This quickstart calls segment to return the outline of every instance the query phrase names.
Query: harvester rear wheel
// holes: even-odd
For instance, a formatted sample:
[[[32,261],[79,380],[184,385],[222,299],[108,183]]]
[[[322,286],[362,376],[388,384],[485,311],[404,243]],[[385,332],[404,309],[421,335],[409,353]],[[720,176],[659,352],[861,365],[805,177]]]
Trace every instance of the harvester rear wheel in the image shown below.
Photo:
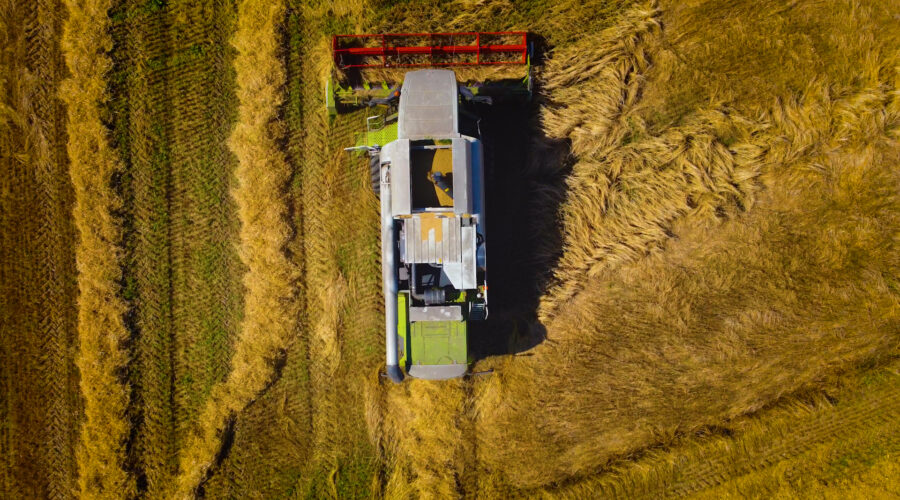
[[[377,156],[370,157],[370,163],[369,161],[371,182],[372,188],[376,196],[380,196],[380,158]]]

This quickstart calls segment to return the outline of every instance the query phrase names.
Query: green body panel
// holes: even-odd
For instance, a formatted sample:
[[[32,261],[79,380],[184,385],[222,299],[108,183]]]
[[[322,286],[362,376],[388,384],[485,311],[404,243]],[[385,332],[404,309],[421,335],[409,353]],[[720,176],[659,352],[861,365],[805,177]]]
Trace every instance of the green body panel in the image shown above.
[[[326,107],[330,116],[335,117],[338,112],[338,104],[353,107],[364,106],[371,98],[387,98],[397,83],[390,83],[384,81],[372,82],[363,80],[361,86],[357,84],[355,88],[351,85],[343,86],[332,77],[328,78],[325,89],[326,97]],[[512,96],[530,101],[532,97],[532,75],[531,57],[529,52],[524,69],[525,76],[520,79],[505,79],[498,81],[486,81],[475,84],[469,82],[465,85],[473,95],[502,96]],[[370,142],[366,145],[378,144],[384,145],[388,142]],[[357,145],[364,145],[358,141]]]
[[[357,135],[355,146],[373,146],[377,145],[382,146],[397,139],[398,131],[398,123],[395,121],[391,123],[388,123],[378,130],[367,131]]]
[[[423,321],[411,323],[410,336],[410,364],[433,365],[464,364],[468,363],[467,334],[467,326],[466,321]]]
[[[408,333],[409,329],[408,316],[408,294],[402,292],[398,294],[398,307],[397,314],[398,326],[397,330],[398,336],[398,348],[399,366],[405,367],[407,363],[408,341]]]
[[[326,84],[325,96],[326,102],[326,108],[330,117],[336,116],[337,112],[333,89],[333,82],[330,78]]]

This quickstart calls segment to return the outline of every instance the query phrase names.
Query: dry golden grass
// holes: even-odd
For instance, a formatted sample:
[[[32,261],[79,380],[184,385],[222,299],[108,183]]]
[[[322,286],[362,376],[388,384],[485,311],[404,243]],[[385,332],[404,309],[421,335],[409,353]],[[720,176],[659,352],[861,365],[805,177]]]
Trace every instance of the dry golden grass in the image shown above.
[[[595,276],[605,268],[644,256],[669,238],[671,222],[689,213],[713,215],[736,205],[746,209],[751,202],[764,146],[742,143],[731,149],[720,139],[726,134],[746,140],[759,128],[753,121],[729,115],[725,109],[700,113],[684,126],[669,129],[654,137],[642,137],[641,125],[631,111],[640,97],[651,57],[648,51],[659,48],[660,13],[655,2],[636,6],[624,13],[620,23],[553,55],[543,72],[542,126],[549,137],[570,139],[572,153],[579,158],[568,181],[568,201],[563,208],[565,251],[555,272],[557,285],[544,299],[542,314],[545,319],[575,294],[586,276]]]
[[[527,357],[500,362],[500,373],[482,388],[494,396],[478,401],[481,457],[497,480],[528,488],[598,471],[612,459],[754,410],[790,393],[813,387],[834,372],[898,353],[897,232],[900,216],[899,156],[895,133],[900,115],[889,112],[897,91],[884,81],[851,93],[835,94],[828,86],[815,85],[801,98],[778,101],[767,114],[751,119],[720,111],[708,111],[678,127],[624,145],[575,166],[564,211],[566,232],[564,254],[556,276],[563,284],[544,299],[547,341]],[[868,73],[884,76],[896,59],[873,60],[877,67]],[[523,455],[534,458],[525,464],[516,459]]]
[[[812,80],[800,92],[777,94],[750,114],[742,102],[714,98],[665,127],[653,122],[640,98],[646,92],[665,96],[686,55],[671,52],[669,35],[659,29],[660,14],[652,3],[623,12],[620,23],[586,42],[554,52],[540,76],[545,84],[544,126],[548,136],[569,138],[576,159],[563,206],[564,248],[553,287],[542,300],[541,316],[548,338],[527,356],[488,360],[478,367],[497,367],[495,375],[473,383],[471,400],[458,405],[456,388],[438,385],[431,391],[386,390],[384,415],[371,417],[374,441],[384,444],[391,462],[386,491],[406,487],[419,496],[432,489],[490,497],[599,473],[613,460],[758,409],[778,399],[817,385],[836,372],[897,353],[897,228],[900,205],[898,194],[894,59],[863,34],[854,39],[859,52],[870,46],[872,54],[855,88],[831,86],[826,75],[807,74]],[[470,417],[476,430],[477,479],[466,478],[464,461],[445,458],[453,450],[466,450],[467,437],[457,429]],[[763,74],[781,69],[762,52],[750,64]],[[427,414],[434,425],[423,433],[410,432],[411,424]],[[754,24],[726,18],[719,23],[737,23],[739,31],[756,35]],[[433,482],[430,465],[443,464],[442,482]],[[710,59],[718,57],[712,48],[700,45]]]
[[[797,395],[815,394],[837,374],[900,355],[900,255],[900,152],[896,1],[754,1],[524,2],[469,0],[387,4],[380,1],[240,3],[236,38],[239,118],[229,146],[239,160],[234,196],[241,224],[240,257],[246,266],[244,315],[237,340],[215,331],[208,346],[198,341],[206,313],[177,304],[172,339],[179,347],[172,408],[178,431],[190,430],[181,448],[178,481],[155,490],[164,474],[140,469],[142,463],[171,467],[163,450],[152,461],[129,436],[125,309],[121,287],[122,241],[122,167],[108,144],[105,87],[118,81],[109,75],[108,1],[73,2],[63,45],[72,75],[62,92],[69,109],[71,178],[75,187],[79,285],[78,357],[85,408],[78,459],[82,496],[192,496],[201,484],[207,496],[346,496],[503,498],[513,496],[577,497],[692,492],[712,474],[745,475],[703,493],[717,498],[747,489],[788,496],[796,492],[764,486],[784,471],[885,440],[874,434],[847,445],[809,444],[790,430],[824,420],[835,436],[863,425],[812,395],[816,408],[785,412],[777,421],[742,427],[746,415]],[[321,88],[332,70],[328,50],[330,32],[495,30],[528,29],[554,47],[540,69],[535,142],[570,145],[572,161],[532,154],[540,175],[568,175],[566,187],[548,198],[565,200],[558,215],[564,243],[545,257],[560,260],[537,313],[548,338],[527,354],[482,360],[475,369],[497,368],[492,376],[440,383],[413,380],[399,387],[385,382],[376,373],[383,360],[376,201],[368,189],[366,168],[340,151],[364,123],[365,111],[327,121]],[[188,259],[208,228],[190,219],[192,199],[217,195],[188,174],[219,138],[186,136],[209,108],[227,125],[223,88],[206,95],[177,62],[201,53],[227,67],[231,60],[218,39],[190,24],[225,4],[172,2],[155,18],[167,33],[146,33],[166,57],[144,57],[163,104],[173,99],[174,140],[160,139],[163,162],[171,145],[176,176],[171,245],[188,277],[171,274],[181,299],[199,276]],[[824,476],[835,488],[813,480],[796,484],[822,496],[892,493],[896,454],[888,450],[852,476]],[[772,433],[801,444],[801,453],[773,468],[748,471],[743,464],[773,450]],[[893,426],[887,397],[868,408],[873,431]],[[689,436],[725,426],[745,433],[736,440],[722,437],[692,445]],[[231,372],[223,376],[200,358],[233,352]],[[518,67],[460,71],[462,80],[494,77]],[[368,78],[398,81],[402,72],[374,70]],[[131,116],[137,128],[154,129],[139,113]],[[666,445],[684,448],[671,455],[650,451]],[[694,465],[668,469],[674,455]],[[195,168],[202,174],[224,162],[212,161]],[[209,292],[197,303],[212,304],[219,295]],[[0,404],[4,425],[14,407]],[[140,491],[144,473],[154,486]],[[704,462],[727,455],[708,470]],[[169,48],[169,36],[185,42]],[[4,107],[5,119],[20,119]]]
[[[772,497],[793,497],[800,493],[821,496],[845,497],[868,491],[880,498],[897,489],[897,478],[890,476],[888,463],[895,462],[900,449],[900,366],[895,359],[885,366],[848,374],[826,384],[826,393],[816,393],[760,411],[757,415],[728,422],[725,427],[709,429],[697,435],[681,439],[675,446],[654,450],[636,459],[617,463],[610,473],[530,492],[532,496],[546,498],[586,498],[591,497],[648,498],[697,497],[703,498]]]
[[[345,278],[334,268],[331,278],[332,282],[321,288],[311,288],[319,293],[310,298],[310,307],[319,312],[311,316],[314,322],[311,326],[309,345],[310,364],[313,370],[310,375],[313,390],[316,396],[316,411],[312,416],[312,447],[315,459],[321,463],[326,470],[333,472],[337,466],[336,457],[342,445],[340,437],[342,427],[347,424],[338,416],[344,413],[343,408],[347,401],[339,392],[338,371],[342,363],[342,344],[341,333],[344,328],[341,311],[346,305],[349,292]]]
[[[206,473],[221,445],[227,420],[245,408],[266,386],[273,376],[273,360],[285,348],[295,330],[298,312],[296,293],[297,269],[286,256],[285,247],[291,235],[291,228],[287,220],[288,203],[283,196],[291,173],[277,144],[284,130],[276,120],[285,78],[278,55],[280,42],[276,29],[284,11],[284,5],[248,0],[239,3],[237,27],[233,42],[237,52],[235,63],[240,104],[238,122],[228,144],[239,160],[236,173],[237,185],[233,192],[241,224],[239,253],[248,270],[244,277],[245,295],[244,315],[232,362],[232,369],[225,381],[214,387],[196,428],[188,437],[180,462],[181,471],[177,486],[179,496],[190,496]]]
[[[134,494],[134,479],[123,469],[124,449],[130,427],[125,415],[128,398],[128,388],[121,379],[121,371],[129,360],[124,344],[129,336],[123,320],[125,307],[120,295],[122,229],[115,214],[123,205],[114,185],[114,177],[123,170],[116,155],[110,146],[100,110],[107,100],[104,76],[109,70],[111,62],[105,52],[111,48],[107,13],[112,3],[106,0],[94,0],[84,2],[66,1],[69,15],[64,28],[61,44],[71,76],[61,84],[61,95],[68,108],[70,175],[75,191],[74,221],[78,231],[76,254],[79,294],[78,328],[79,348],[76,356],[84,405],[84,415],[77,454],[81,495],[93,498],[117,498]]]
[[[867,2],[845,0],[811,1],[769,0],[762,4],[748,1],[718,2],[704,0],[662,1],[663,19],[667,34],[664,50],[656,54],[650,78],[669,83],[648,88],[641,101],[640,115],[656,131],[678,123],[695,111],[728,103],[744,116],[753,116],[769,107],[773,99],[802,92],[810,86],[828,85],[840,89],[858,88],[879,80],[880,65],[890,59],[891,53],[900,41],[900,33],[894,27],[899,1]]]
[[[617,24],[597,34],[585,36],[577,42],[553,53],[541,71],[541,92],[545,100],[542,110],[542,126],[548,137],[559,139],[570,138],[572,153],[580,157],[589,157],[621,144],[628,129],[624,123],[628,116],[627,111],[637,102],[644,79],[644,73],[650,63],[648,52],[658,37],[661,28],[656,1],[634,7],[625,12]]]
[[[594,75],[577,69],[589,66],[607,51],[572,51],[584,61],[581,66],[573,63],[571,54],[562,54],[562,63],[549,62],[545,74],[549,96],[543,119],[549,136],[570,138],[573,152],[579,159],[569,180],[568,202],[563,210],[567,246],[556,273],[556,286],[544,300],[543,314],[545,318],[576,293],[585,274],[591,277],[622,260],[634,260],[656,249],[671,236],[671,223],[687,215],[723,216],[730,208],[750,209],[759,183],[757,177],[773,166],[790,163],[829,130],[820,108],[832,106],[828,95],[819,100],[807,98],[803,106],[778,105],[747,117],[724,105],[697,111],[680,126],[668,128],[649,138],[640,113],[631,113],[622,120],[623,112],[632,108],[639,93],[648,56],[638,43],[644,26],[631,20],[644,18],[649,7],[642,7],[625,14],[621,33],[615,27],[606,31],[607,41],[593,39],[591,45],[616,47],[617,39],[630,50],[619,49],[622,54],[637,53],[628,64],[606,62],[595,67],[609,68],[605,74]],[[855,104],[844,103],[856,112],[868,99],[871,112],[877,113],[888,100],[878,97],[878,76],[890,64],[891,56],[878,58],[878,47],[871,47],[874,55],[867,60],[874,66],[866,72],[875,97],[860,93]],[[664,50],[654,69],[662,82],[671,76],[676,55]],[[822,84],[813,80],[806,89],[807,95],[821,93]],[[864,36],[856,42],[865,47],[870,40]],[[784,130],[773,129],[774,124],[786,126]],[[835,92],[826,86],[824,92]]]
[[[479,450],[487,468],[514,485],[530,487],[598,471],[611,459],[757,409],[792,392],[813,387],[830,374],[867,361],[897,354],[898,301],[894,290],[898,263],[894,228],[897,224],[897,151],[885,147],[837,158],[831,164],[834,186],[825,189],[821,180],[795,184],[792,189],[772,191],[747,218],[713,228],[678,228],[679,242],[670,244],[665,253],[598,276],[547,325],[547,341],[528,358],[517,358],[498,364],[499,373],[483,388],[499,396],[479,401]],[[534,457],[524,464],[516,459],[522,456]]]
[[[518,65],[494,65],[473,67],[465,66],[452,68],[456,75],[458,81],[462,83],[471,82],[480,82],[510,79],[522,79],[527,75],[524,66]],[[373,82],[402,83],[406,73],[417,68],[375,68],[358,70],[366,81]]]
[[[420,380],[409,380],[402,386],[393,386],[381,388],[386,394],[383,408],[371,408],[370,413],[383,412],[383,427],[386,431],[383,445],[388,456],[392,458],[391,472],[384,486],[385,498],[450,498],[459,496],[461,491],[470,490],[466,484],[474,471],[474,442],[470,439],[473,434],[467,408],[467,380],[455,380],[442,383]]]
[[[682,126],[666,130],[660,135],[609,148],[596,156],[586,155],[575,165],[568,181],[567,201],[563,208],[563,220],[566,243],[563,255],[555,272],[558,285],[543,298],[543,318],[550,317],[584,286],[586,277],[595,277],[604,270],[660,250],[665,241],[672,237],[672,224],[680,218],[690,215],[698,219],[724,218],[730,210],[751,208],[759,182],[758,178],[765,162],[766,138],[726,145],[724,135],[740,139],[756,138],[761,125],[717,109],[701,114]]]

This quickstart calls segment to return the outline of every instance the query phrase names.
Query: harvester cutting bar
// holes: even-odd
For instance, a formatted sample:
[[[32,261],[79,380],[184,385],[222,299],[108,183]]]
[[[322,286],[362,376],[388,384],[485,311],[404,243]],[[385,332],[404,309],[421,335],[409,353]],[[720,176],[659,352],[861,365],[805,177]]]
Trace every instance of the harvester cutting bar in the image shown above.
[[[335,63],[340,69],[370,67],[407,67],[508,64],[527,64],[527,32],[458,32],[456,33],[422,33],[339,35],[333,36],[332,47]],[[465,44],[458,44],[459,40],[472,42]],[[518,43],[492,43],[494,42],[520,42]]]

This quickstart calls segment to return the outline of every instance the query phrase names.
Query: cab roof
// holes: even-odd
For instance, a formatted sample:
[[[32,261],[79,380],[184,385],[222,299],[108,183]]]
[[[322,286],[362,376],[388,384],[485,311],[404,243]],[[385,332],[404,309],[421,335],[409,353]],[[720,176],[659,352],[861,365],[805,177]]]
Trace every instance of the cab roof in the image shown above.
[[[436,69],[410,71],[405,75],[400,97],[398,120],[398,139],[446,139],[459,137],[458,124],[458,89],[455,74],[452,70]]]

